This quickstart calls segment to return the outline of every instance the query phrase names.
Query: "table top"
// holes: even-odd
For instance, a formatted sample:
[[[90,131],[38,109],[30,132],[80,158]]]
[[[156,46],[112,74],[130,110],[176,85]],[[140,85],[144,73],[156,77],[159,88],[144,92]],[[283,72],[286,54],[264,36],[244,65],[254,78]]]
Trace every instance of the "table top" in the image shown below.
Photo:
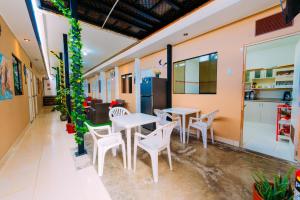
[[[164,112],[172,113],[175,114],[186,115],[194,113],[200,112],[200,109],[194,108],[187,108],[177,107],[173,107],[175,108],[171,108],[163,109]]]
[[[113,117],[111,120],[112,122],[117,124],[119,126],[126,128],[131,128],[147,124],[152,123],[154,123],[159,121],[159,118],[155,116],[150,115],[141,113],[132,113],[130,114],[121,116]]]

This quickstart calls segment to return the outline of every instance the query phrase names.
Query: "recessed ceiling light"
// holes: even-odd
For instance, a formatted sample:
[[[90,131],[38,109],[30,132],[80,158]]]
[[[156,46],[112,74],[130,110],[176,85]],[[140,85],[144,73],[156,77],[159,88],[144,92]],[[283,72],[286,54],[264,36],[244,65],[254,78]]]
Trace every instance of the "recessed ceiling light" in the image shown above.
[[[26,42],[30,42],[30,39],[26,39],[25,37],[24,41]]]
[[[188,36],[188,33],[184,33],[183,36]]]

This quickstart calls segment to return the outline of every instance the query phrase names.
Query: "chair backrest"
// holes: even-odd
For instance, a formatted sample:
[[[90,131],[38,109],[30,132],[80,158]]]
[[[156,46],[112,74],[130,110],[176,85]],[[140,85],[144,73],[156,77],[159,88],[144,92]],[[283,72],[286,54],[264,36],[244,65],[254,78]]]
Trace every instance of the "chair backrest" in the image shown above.
[[[166,121],[167,117],[166,113],[163,111],[159,109],[154,109],[154,113],[160,120],[161,121]]]
[[[206,124],[207,122],[208,126],[211,126],[216,116],[216,115],[219,111],[220,110],[216,110],[207,114],[202,115],[201,119],[202,118],[203,119],[207,119]]]
[[[148,135],[147,134],[147,138],[153,137],[157,138],[160,142],[160,146],[163,147],[167,145],[169,145],[170,141],[171,134],[177,123],[178,122],[171,122],[157,129]]]
[[[110,109],[109,114],[109,118],[112,119],[113,117],[127,115],[131,113],[126,109],[122,107],[114,107]]]
[[[111,130],[109,126],[95,127],[90,126],[86,121],[85,124],[87,127],[90,133],[91,134],[94,141],[95,142],[97,142],[98,139],[102,137],[106,137],[104,136],[111,134]],[[95,131],[97,130],[102,130],[104,131],[105,129],[106,133],[107,134],[100,134]]]

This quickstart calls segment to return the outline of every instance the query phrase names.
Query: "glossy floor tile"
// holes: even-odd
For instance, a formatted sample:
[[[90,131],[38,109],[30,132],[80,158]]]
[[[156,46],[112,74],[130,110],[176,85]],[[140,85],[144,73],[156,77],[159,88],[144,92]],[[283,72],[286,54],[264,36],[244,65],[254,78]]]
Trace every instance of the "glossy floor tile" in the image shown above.
[[[294,161],[294,145],[290,142],[283,140],[276,141],[276,126],[270,125],[272,124],[267,124],[252,122],[245,122],[244,125],[244,131],[243,136],[244,148],[254,151],[258,152],[289,161]]]
[[[79,170],[76,169],[74,162],[74,150],[76,146],[72,135],[68,135],[65,131],[65,123],[59,121],[59,116],[57,112],[51,112],[46,108],[36,119],[30,127],[15,154],[11,156],[1,169],[0,174],[0,200],[66,200],[70,199],[75,200],[110,199],[110,197],[97,175],[96,171],[93,167],[89,167]]]

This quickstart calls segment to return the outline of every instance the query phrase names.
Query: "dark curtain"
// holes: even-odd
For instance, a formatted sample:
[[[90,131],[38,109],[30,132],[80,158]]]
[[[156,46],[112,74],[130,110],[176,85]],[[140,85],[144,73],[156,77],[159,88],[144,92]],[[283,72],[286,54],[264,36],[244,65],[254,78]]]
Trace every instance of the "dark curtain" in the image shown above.
[[[286,4],[286,8],[284,12],[285,16],[286,23],[288,23],[292,21],[298,14],[300,11],[300,0],[287,0]]]

